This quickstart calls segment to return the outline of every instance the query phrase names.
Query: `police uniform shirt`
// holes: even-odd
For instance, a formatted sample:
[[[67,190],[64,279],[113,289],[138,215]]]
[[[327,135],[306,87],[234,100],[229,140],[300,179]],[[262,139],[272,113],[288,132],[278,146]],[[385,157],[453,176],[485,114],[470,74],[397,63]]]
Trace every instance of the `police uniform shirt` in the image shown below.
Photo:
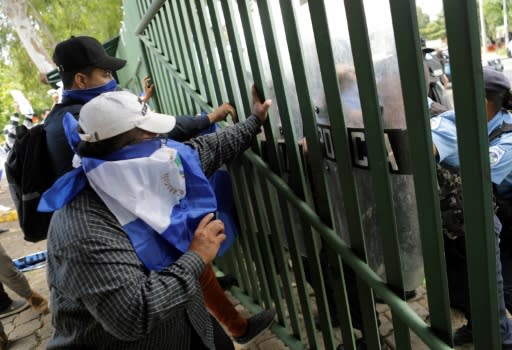
[[[498,193],[507,198],[512,198],[512,133],[505,133],[490,142],[489,152],[491,175],[492,182],[496,184]],[[454,167],[459,167],[459,160],[456,129],[455,119],[455,115],[453,111],[448,111],[438,116],[431,118],[432,140],[437,149],[439,158],[438,162]],[[488,135],[497,128],[501,126],[503,122],[512,123],[512,115],[504,110],[500,110],[488,123]]]

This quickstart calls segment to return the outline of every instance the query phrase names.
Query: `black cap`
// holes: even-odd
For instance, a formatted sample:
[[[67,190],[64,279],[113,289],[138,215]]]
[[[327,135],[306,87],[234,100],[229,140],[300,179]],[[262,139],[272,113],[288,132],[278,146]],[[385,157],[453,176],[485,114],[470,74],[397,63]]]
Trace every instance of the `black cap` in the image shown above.
[[[431,48],[427,48],[426,45],[426,41],[422,36],[420,39],[421,47],[421,51],[422,49],[423,53],[429,53],[435,51],[435,50]]]
[[[109,56],[105,51],[100,42],[94,38],[86,36],[74,37],[72,36],[71,38],[61,42],[56,47],[53,55],[53,59],[60,72],[74,72],[89,66],[100,68],[112,71],[116,71],[122,68],[126,64],[126,60],[121,59]]]
[[[483,68],[483,77],[485,89],[487,91],[494,91],[498,92],[511,89],[510,81],[508,79],[503,73],[489,68]]]

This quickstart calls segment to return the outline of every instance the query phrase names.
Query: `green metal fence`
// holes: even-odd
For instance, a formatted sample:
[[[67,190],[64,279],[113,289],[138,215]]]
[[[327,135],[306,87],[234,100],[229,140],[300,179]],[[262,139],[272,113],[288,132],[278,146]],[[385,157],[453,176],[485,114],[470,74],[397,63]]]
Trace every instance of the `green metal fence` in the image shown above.
[[[241,285],[233,292],[251,311],[274,306],[279,318],[272,330],[292,349],[336,349],[330,309],[336,308],[346,349],[355,349],[346,282],[357,285],[365,337],[370,349],[380,349],[374,302],[375,293],[390,306],[397,349],[411,349],[411,330],[431,349],[451,349],[451,324],[440,219],[415,5],[413,0],[308,0],[168,0],[128,0],[124,2],[124,22],[116,55],[128,59],[128,66],[117,74],[121,84],[135,91],[142,90],[140,82],[145,75],[151,75],[157,87],[153,108],[171,114],[194,114],[202,110],[208,111],[226,101],[233,103],[241,117],[251,113],[250,87],[253,82],[275,102],[262,136],[236,163],[230,165],[241,232],[229,254],[217,260],[217,266],[224,272],[235,273]],[[463,0],[445,0],[444,7],[453,79],[454,104],[458,115],[464,115],[464,123],[457,123],[463,181],[471,305],[473,315],[474,344],[477,349],[501,349],[498,321],[490,179],[476,4]],[[425,323],[404,301],[404,291],[416,288],[424,279],[428,296],[429,324]],[[343,263],[355,270],[356,281],[345,281]],[[335,302],[327,300],[326,283],[334,287]],[[319,317],[321,332],[315,331],[315,314]],[[327,259],[330,271],[320,257]]]

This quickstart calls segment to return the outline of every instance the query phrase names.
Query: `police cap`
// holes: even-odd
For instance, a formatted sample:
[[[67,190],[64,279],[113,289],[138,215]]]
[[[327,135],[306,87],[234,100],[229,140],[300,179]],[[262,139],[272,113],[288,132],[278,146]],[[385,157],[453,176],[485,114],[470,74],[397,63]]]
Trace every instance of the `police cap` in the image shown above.
[[[498,92],[506,90],[510,90],[511,86],[509,81],[507,77],[501,72],[488,68],[483,68],[483,78],[486,91],[494,91]]]

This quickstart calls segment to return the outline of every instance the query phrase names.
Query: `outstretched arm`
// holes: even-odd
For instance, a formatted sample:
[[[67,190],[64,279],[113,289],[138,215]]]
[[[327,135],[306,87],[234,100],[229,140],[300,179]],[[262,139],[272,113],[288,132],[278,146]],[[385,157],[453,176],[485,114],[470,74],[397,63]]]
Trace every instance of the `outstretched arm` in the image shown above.
[[[262,102],[259,98],[254,85],[252,91],[253,101],[253,107],[252,114],[245,121],[210,134],[191,139],[187,144],[197,150],[201,162],[202,168],[206,175],[210,175],[223,164],[230,161],[243,152],[250,146],[254,136],[260,132],[260,127],[266,120],[268,115],[268,111],[272,103],[271,99]]]
[[[204,130],[209,128],[211,124],[221,121],[226,119],[228,115],[231,115],[234,122],[237,122],[237,115],[234,107],[227,103],[224,103],[209,114],[201,114],[194,116],[185,115],[176,117],[176,124],[172,131],[166,135],[172,140],[180,142],[184,142],[194,137]]]

